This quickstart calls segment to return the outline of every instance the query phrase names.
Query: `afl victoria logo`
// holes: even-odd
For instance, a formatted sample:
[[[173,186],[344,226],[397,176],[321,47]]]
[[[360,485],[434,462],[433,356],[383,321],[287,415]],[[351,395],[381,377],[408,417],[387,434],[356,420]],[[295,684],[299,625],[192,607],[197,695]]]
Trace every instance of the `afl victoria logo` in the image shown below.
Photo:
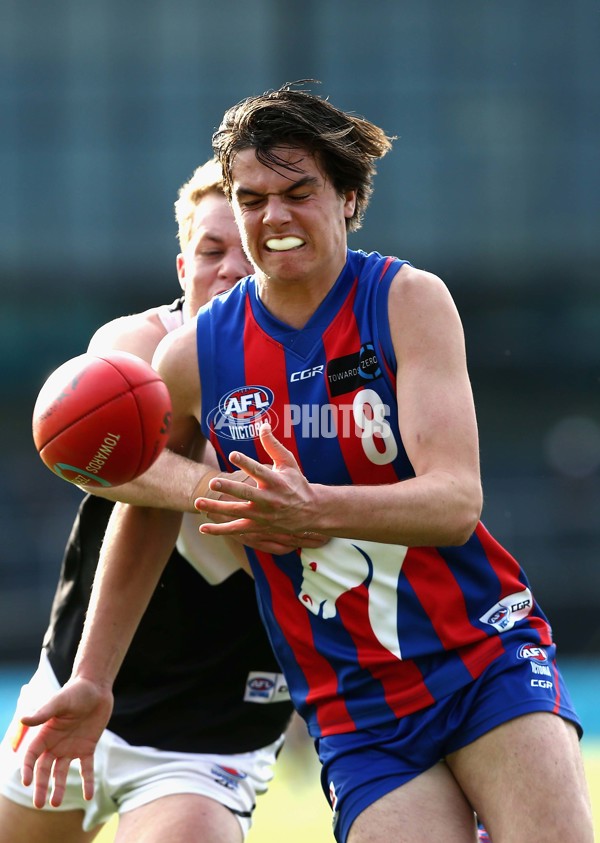
[[[269,388],[258,385],[249,385],[233,389],[220,398],[217,408],[209,414],[208,420],[217,434],[226,438],[237,440],[245,440],[258,438],[261,424],[268,422],[274,431],[277,425],[277,417],[271,408],[274,402],[274,394]]]
[[[270,693],[275,685],[274,681],[266,677],[255,677],[249,681],[249,687],[252,692],[264,694],[265,693]]]
[[[508,615],[509,611],[507,607],[502,607],[497,610],[494,614],[489,617],[488,622],[491,624],[495,624],[499,623],[505,619]]]
[[[245,386],[231,391],[220,399],[218,411],[230,422],[245,425],[265,420],[264,416],[273,403],[273,394],[270,389],[260,386]]]
[[[517,657],[520,659],[527,659],[541,663],[546,663],[548,659],[546,650],[538,645],[533,643],[527,643],[520,647],[517,653]]]

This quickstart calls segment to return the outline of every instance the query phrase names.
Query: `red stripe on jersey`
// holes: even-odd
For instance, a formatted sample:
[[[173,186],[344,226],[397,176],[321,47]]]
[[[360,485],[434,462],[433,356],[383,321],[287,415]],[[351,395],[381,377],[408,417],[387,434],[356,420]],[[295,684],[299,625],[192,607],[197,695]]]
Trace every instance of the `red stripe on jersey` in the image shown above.
[[[356,389],[350,392],[335,396],[329,395],[329,402],[337,408],[334,418],[338,419],[337,428],[337,440],[348,472],[353,484],[364,485],[392,483],[399,479],[391,465],[375,465],[367,456],[361,441],[361,431],[356,423],[352,409],[354,397],[361,389]],[[358,281],[357,277],[343,305],[323,336],[323,341],[326,359],[329,363],[337,357],[347,356],[349,347],[355,349],[357,356],[361,347],[361,338],[353,309]],[[365,404],[362,411],[366,414],[371,413],[369,405]]]
[[[379,361],[385,366],[386,373],[394,388],[394,393],[395,391],[396,377],[386,357],[383,355],[383,359]],[[380,275],[379,282],[383,279],[391,263],[393,263],[396,259],[393,257],[388,257],[385,262],[383,269]]]
[[[481,544],[488,562],[495,572],[500,584],[501,591],[499,599],[523,589],[523,584],[520,578],[521,569],[517,561],[512,556],[487,530],[480,521],[475,532]],[[552,633],[551,628],[547,622],[536,615],[527,621],[531,628],[537,630],[540,636],[540,643],[548,645],[552,644]]]
[[[216,452],[222,459],[223,463],[227,468],[227,470],[235,470],[235,467],[229,462],[228,457],[224,452],[220,442],[215,432],[213,424],[211,422],[210,429],[210,441],[214,448]]]
[[[561,698],[561,694],[559,677],[557,665],[554,660],[551,665],[554,676],[554,688],[556,689],[554,709],[553,710],[554,713],[558,713],[560,710]]]
[[[386,373],[392,387],[395,395],[397,390],[396,385],[397,378],[395,372],[391,368],[386,357],[384,355],[380,362],[384,365]]]
[[[255,552],[269,584],[271,595],[271,605],[275,620],[288,643],[305,678],[309,689],[305,699],[307,704],[316,706],[316,715],[322,735],[356,730],[356,725],[339,693],[337,676],[331,665],[317,650],[307,610],[302,605],[298,599],[291,580],[277,567],[269,553]]]
[[[274,395],[274,409],[278,416],[278,424],[272,424],[274,434],[293,454],[296,460],[300,464],[299,453],[294,435],[285,437],[284,414],[290,402],[287,380],[285,349],[283,345],[267,335],[254,319],[250,298],[248,294],[245,305],[245,321],[243,343],[244,347],[245,383],[261,385],[267,371],[269,385]],[[273,463],[257,438],[255,444],[259,461],[266,464]]]
[[[465,641],[470,643],[484,634],[473,626],[470,622],[462,590],[444,559],[436,548],[424,547],[411,547],[407,552],[402,570],[403,574],[410,584],[445,650],[452,650],[464,645]],[[441,602],[455,607],[451,618],[445,616],[448,614],[440,611]],[[439,622],[440,617],[444,617],[444,623]]]
[[[504,646],[500,636],[496,635],[492,635],[474,643],[458,649],[457,654],[473,678],[477,678],[493,661],[505,652]]]
[[[519,578],[520,568],[518,564],[508,551],[495,540],[480,521],[476,528],[475,533],[481,544],[488,562],[494,571],[499,581],[501,590],[500,598],[523,589],[523,584]]]
[[[367,670],[381,683],[386,702],[397,717],[403,716],[419,708],[427,706],[436,702],[423,681],[422,673],[413,661],[402,661],[380,643],[374,635],[368,614],[369,593],[367,587],[363,584],[341,595],[335,604],[343,624],[355,643],[359,663],[363,669]]]
[[[490,663],[504,652],[504,647],[498,636],[489,637],[470,622],[462,590],[445,561],[435,548],[409,548],[402,570],[432,624],[434,630],[445,650],[455,650],[472,677],[477,678]],[[454,606],[451,617],[445,617],[444,622],[440,622],[440,601]],[[432,575],[431,564],[433,560],[436,572]],[[469,641],[467,645],[460,646],[463,641]],[[435,581],[435,588],[431,587]]]
[[[380,280],[379,278],[380,282],[385,275],[389,267],[396,259],[396,258],[392,256],[388,256],[385,261],[380,276]]]
[[[553,642],[552,631],[550,625],[542,618],[537,615],[526,619],[530,628],[536,630],[539,636],[539,642],[541,645],[550,646]]]

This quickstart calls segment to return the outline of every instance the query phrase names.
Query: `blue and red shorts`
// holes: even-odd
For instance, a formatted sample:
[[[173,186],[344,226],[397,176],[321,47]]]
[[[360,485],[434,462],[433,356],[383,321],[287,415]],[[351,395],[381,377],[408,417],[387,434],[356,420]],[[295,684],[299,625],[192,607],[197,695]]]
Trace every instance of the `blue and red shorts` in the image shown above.
[[[378,727],[319,738],[315,743],[322,763],[321,781],[323,789],[332,806],[334,834],[338,843],[345,843],[351,826],[360,813],[380,798],[430,768],[451,753],[472,742],[495,727],[516,717],[534,712],[552,712],[574,723],[581,737],[582,728],[562,676],[555,662],[555,646],[546,647],[517,641],[507,647],[507,651],[497,659],[472,683],[424,709]]]

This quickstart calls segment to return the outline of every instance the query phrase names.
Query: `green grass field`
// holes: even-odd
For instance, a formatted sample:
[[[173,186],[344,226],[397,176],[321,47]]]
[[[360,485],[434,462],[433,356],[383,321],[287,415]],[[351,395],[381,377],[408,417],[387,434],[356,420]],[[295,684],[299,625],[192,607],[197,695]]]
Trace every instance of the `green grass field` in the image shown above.
[[[320,788],[316,756],[310,746],[299,749],[284,748],[278,762],[277,773],[268,794],[259,800],[255,816],[255,821],[248,838],[248,843],[298,843],[333,843],[334,837],[330,830],[331,814]],[[584,748],[586,768],[593,801],[596,839],[600,840],[600,741],[590,741]],[[116,824],[111,822],[97,839],[98,843],[113,843]]]

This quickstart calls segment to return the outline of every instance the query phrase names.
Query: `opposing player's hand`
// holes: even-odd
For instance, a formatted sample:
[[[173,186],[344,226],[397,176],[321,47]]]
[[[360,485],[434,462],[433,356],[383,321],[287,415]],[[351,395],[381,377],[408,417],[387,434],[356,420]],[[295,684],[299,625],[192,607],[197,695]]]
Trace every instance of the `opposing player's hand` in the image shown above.
[[[263,424],[260,431],[261,444],[272,461],[272,466],[264,465],[238,452],[232,452],[229,456],[230,461],[249,476],[255,483],[250,484],[231,477],[220,476],[211,480],[209,485],[212,492],[222,495],[218,500],[206,497],[196,498],[195,505],[199,511],[206,512],[214,522],[202,525],[201,532],[214,535],[239,535],[243,538],[252,535],[294,534],[308,542],[314,539],[322,544],[324,537],[313,529],[318,517],[318,506],[314,489],[302,473],[292,453],[277,440],[268,424]],[[320,546],[318,543],[305,546]]]
[[[224,479],[232,480],[240,484],[246,484],[252,486],[257,486],[254,480],[247,472],[240,470],[230,473],[223,471],[211,478],[210,474],[201,480],[196,489],[196,494],[197,498],[205,498],[211,500],[224,500],[222,499],[236,500],[225,494],[222,490],[213,488],[210,484],[211,479],[219,480]]]
[[[22,765],[22,780],[24,785],[34,784],[33,803],[38,809],[46,804],[49,785],[52,780],[51,806],[58,807],[62,802],[65,791],[67,774],[71,761],[79,758],[84,798],[88,800],[92,798],[94,790],[93,757],[96,745],[109,720],[113,705],[113,697],[110,691],[102,690],[86,679],[76,678],[69,681],[58,693],[31,715],[23,716],[20,721],[27,727],[39,727],[29,740]]]
[[[318,548],[330,541],[330,537],[314,532],[306,531],[298,533],[291,533],[275,532],[268,528],[263,528],[263,532],[245,532],[239,535],[229,534],[229,539],[257,550],[275,555],[283,555],[300,548]],[[222,523],[229,523],[225,519]]]

